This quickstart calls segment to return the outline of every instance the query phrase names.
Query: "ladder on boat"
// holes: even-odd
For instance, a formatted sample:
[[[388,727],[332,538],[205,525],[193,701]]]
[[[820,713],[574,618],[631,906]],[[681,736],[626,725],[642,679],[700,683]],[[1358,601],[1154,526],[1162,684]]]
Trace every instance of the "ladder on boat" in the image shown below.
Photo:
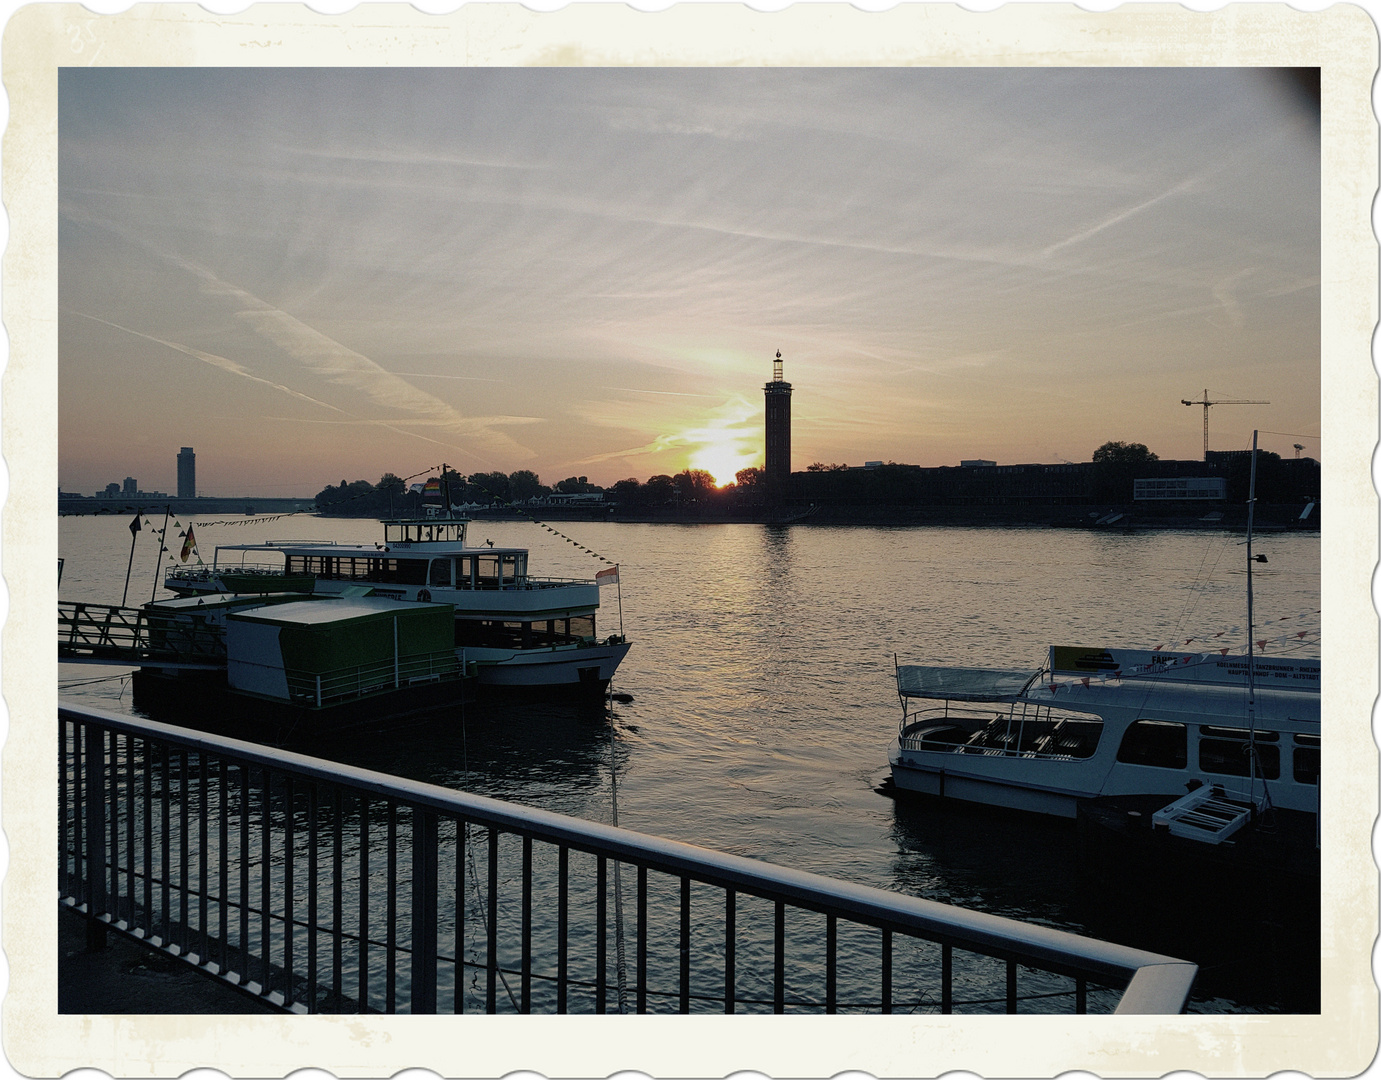
[[[1198,788],[1153,814],[1153,828],[1167,828],[1171,835],[1216,844],[1225,841],[1250,821],[1256,808],[1252,802],[1230,796],[1220,787],[1215,785]]]

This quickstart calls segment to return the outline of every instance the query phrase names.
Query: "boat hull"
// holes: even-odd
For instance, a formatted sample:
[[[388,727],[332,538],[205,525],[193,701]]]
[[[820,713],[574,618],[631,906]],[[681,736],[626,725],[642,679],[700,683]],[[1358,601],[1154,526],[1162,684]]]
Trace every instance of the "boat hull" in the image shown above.
[[[553,692],[570,691],[594,694],[603,694],[630,646],[626,641],[571,649],[530,650],[460,649],[456,653],[465,664],[475,664],[479,686],[487,690],[527,690]]]
[[[921,755],[900,753],[894,742],[890,758],[893,784],[896,791],[1002,807],[1071,819],[1076,817],[1079,801],[1087,795],[1084,791],[1065,788],[1052,784],[1040,785],[1027,780],[1014,782],[992,772],[987,775],[972,771],[956,772],[953,768],[956,755],[946,754]],[[925,757],[948,760],[928,762]]]
[[[231,689],[224,672],[181,671],[145,667],[134,671],[132,681],[134,707],[152,717],[171,723],[247,738],[274,737],[293,732],[305,734],[390,727],[476,700],[476,681],[473,677],[443,680],[359,697],[319,709]]]

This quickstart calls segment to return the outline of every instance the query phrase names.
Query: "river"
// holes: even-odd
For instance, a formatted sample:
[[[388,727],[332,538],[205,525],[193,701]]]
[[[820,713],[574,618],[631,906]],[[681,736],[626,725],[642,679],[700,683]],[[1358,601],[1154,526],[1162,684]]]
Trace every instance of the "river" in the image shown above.
[[[625,827],[809,871],[1181,955],[1202,965],[1190,1011],[1318,1011],[1318,925],[1221,930],[1176,916],[1169,928],[1127,924],[1090,907],[1079,890],[1073,823],[961,807],[904,804],[879,793],[899,715],[892,666],[900,662],[1036,668],[1051,644],[1181,648],[1188,639],[1245,647],[1245,555],[1240,534],[1205,532],[885,527],[561,523],[559,534],[521,521],[473,523],[469,542],[528,547],[535,576],[590,577],[604,566],[577,544],[620,565],[621,586],[603,588],[600,634],[622,630],[634,644],[612,688],[633,698],[607,715],[566,705],[485,704],[436,732],[318,740],[310,753],[608,823],[613,814],[610,768],[617,769],[617,822]],[[1304,653],[1318,655],[1320,547],[1318,534],[1273,533],[1254,544],[1270,560],[1254,575],[1258,638],[1284,650],[1286,633],[1306,630]],[[127,518],[74,516],[61,518],[62,599],[120,603],[132,542]],[[374,541],[382,535],[378,522],[296,516],[284,518],[220,517],[195,524],[198,547],[208,562],[215,545],[287,538]],[[132,712],[127,683],[106,669],[62,664],[63,697]],[[135,537],[128,603],[145,603],[154,592],[157,545],[146,528]],[[164,566],[179,557],[185,518],[170,524]]]

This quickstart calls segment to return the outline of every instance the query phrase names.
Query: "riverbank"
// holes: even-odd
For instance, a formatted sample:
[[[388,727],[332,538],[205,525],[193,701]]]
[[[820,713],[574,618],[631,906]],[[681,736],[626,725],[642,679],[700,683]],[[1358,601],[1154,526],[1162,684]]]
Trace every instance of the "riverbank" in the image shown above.
[[[1246,531],[1247,513],[1246,506],[1152,506],[1135,504],[933,506],[857,505],[793,505],[777,509],[762,506],[733,508],[699,507],[640,509],[617,507],[566,507],[502,508],[467,512],[467,516],[480,520],[607,521],[620,523],[862,525],[890,527],[1031,527],[1104,530],[1207,530]],[[1321,524],[1317,505],[1301,520],[1304,505],[1260,505],[1256,509],[1254,526],[1259,532],[1298,531],[1317,533]]]

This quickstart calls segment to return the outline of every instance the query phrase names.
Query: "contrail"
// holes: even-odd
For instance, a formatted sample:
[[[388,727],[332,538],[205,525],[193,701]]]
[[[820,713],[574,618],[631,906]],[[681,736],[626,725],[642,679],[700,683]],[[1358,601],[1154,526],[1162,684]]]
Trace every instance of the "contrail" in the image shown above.
[[[351,415],[344,410],[279,383],[255,375],[233,360],[198,350],[148,334],[96,316],[75,310],[71,312],[84,318],[101,323],[126,333],[154,342],[203,362],[234,375],[274,388],[293,397],[345,415]]]

